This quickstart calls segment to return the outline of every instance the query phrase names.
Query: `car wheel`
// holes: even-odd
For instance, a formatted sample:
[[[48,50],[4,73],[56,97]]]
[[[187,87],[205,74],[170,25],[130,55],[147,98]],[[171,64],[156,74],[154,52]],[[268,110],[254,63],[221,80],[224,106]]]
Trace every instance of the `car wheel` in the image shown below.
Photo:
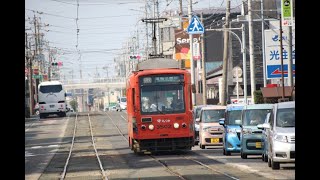
[[[200,147],[201,149],[205,149],[205,146],[201,144],[200,143]]]
[[[241,151],[241,153],[240,154],[242,159],[247,159],[247,155]]]
[[[46,117],[45,115],[40,113],[40,119],[42,119]]]
[[[231,154],[231,152],[230,151],[226,151],[226,156],[230,156]]]
[[[271,162],[271,166],[273,170],[277,170],[280,169],[280,163],[278,162],[274,162],[272,159]]]
[[[265,153],[263,161],[266,162],[268,162],[268,157]]]
[[[269,158],[267,158],[268,160],[267,159],[268,163],[268,167],[271,167],[271,159]]]

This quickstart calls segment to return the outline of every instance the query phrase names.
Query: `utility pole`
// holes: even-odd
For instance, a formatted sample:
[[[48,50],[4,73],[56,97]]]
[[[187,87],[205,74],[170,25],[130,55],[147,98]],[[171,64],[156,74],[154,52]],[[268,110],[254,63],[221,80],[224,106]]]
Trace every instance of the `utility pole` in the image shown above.
[[[38,22],[37,25],[37,30],[38,34],[37,32],[38,46],[39,46],[38,49],[38,53],[39,55],[42,54],[42,39],[43,39],[41,35],[40,37],[40,22]],[[39,61],[39,74],[44,74],[43,60],[42,62],[39,56],[38,63]]]
[[[247,103],[247,73],[246,68],[247,70],[246,61],[246,46],[245,29],[245,25],[246,24],[242,23],[242,47],[243,63],[243,80],[244,92],[243,90],[244,94],[244,102]],[[244,1],[242,1],[242,5],[241,14],[243,16],[245,15],[244,6]]]
[[[34,58],[34,54],[32,59],[29,55],[29,80],[30,86],[29,84],[30,100],[30,115],[32,115],[34,110],[34,95],[33,80],[33,71],[32,67],[33,65],[32,61]],[[34,53],[35,55],[35,50]]]
[[[194,70],[193,53],[193,35],[191,34],[189,34],[190,50],[189,50],[191,55],[190,56],[190,61],[191,77],[192,93],[192,106],[195,106],[196,104],[195,87],[195,75]],[[191,23],[192,17],[192,0],[189,0],[188,9],[189,24]]]
[[[266,74],[266,67],[265,52],[265,38],[264,29],[265,31],[264,22],[264,2],[265,1],[261,0],[261,19],[262,35],[262,50],[263,56],[262,54],[263,60],[263,71],[264,87],[268,86],[267,85]]]
[[[282,88],[282,98],[284,101],[285,94],[284,79],[284,75],[283,60],[283,48],[282,33],[282,18],[280,13],[279,17],[280,15],[280,30],[279,34],[280,42],[280,54],[281,68],[281,72]]]
[[[249,28],[249,43],[250,65],[250,69],[251,87],[251,101],[253,105],[255,101],[254,98],[254,92],[256,89],[255,72],[255,67],[254,50],[254,40],[253,27],[252,10],[252,0],[248,0],[248,16],[249,24],[248,22]]]
[[[38,51],[38,46],[37,31],[37,24],[36,20],[37,22],[36,17],[34,14],[34,21],[35,35],[35,52],[37,55]]]
[[[228,47],[229,37],[229,33],[227,30],[229,27],[230,6],[230,0],[227,0],[226,15],[225,19],[225,23],[223,26],[224,30],[225,28],[224,35],[224,45],[223,62],[223,70],[222,85],[221,98],[222,100],[221,105],[226,105],[227,98],[228,94],[227,76],[228,68]]]
[[[48,80],[51,81],[51,67],[52,59],[51,50],[49,46],[49,59],[48,72]]]
[[[205,57],[205,41],[204,34],[205,33],[201,34],[201,52],[202,68],[202,95],[203,101],[202,101],[205,106],[207,103],[207,98],[206,81],[206,74]],[[201,23],[204,24],[203,19],[203,13],[201,13]]]
[[[149,37],[148,32],[148,25],[146,22],[146,38],[145,53],[145,57],[147,61],[148,59],[149,55],[148,57],[149,52],[148,39],[148,35]],[[145,18],[148,18],[148,13],[147,8],[148,10],[147,6],[148,8],[148,0],[145,0]]]
[[[159,23],[157,23],[157,28],[158,32],[157,30],[158,34],[158,51],[160,55],[164,52],[163,51],[161,40],[161,36]],[[159,11],[159,4],[158,0],[156,0],[157,14],[157,18],[158,20],[160,16]]]
[[[35,35],[35,45],[36,49],[33,57],[34,60],[36,56],[38,59],[39,49],[39,42],[38,44],[39,39],[38,34],[39,36],[39,28],[37,32],[37,23],[38,25],[36,17],[34,14],[34,19]],[[37,95],[37,79],[35,79],[35,88],[34,90],[35,94],[35,98],[34,98],[36,101],[36,103],[38,98]],[[38,76],[40,73],[40,69],[39,62],[36,63],[36,64],[38,68]]]
[[[27,56],[28,72],[29,88],[29,115],[32,115],[33,114],[34,106],[34,102],[33,85],[33,80],[32,75],[33,77],[32,66],[32,59],[30,55],[31,55],[30,52],[30,42],[28,42],[28,35],[26,32],[26,40]],[[29,47],[28,45],[29,43]]]
[[[180,28],[183,29],[183,18],[182,20],[183,14],[182,1],[183,0],[179,0],[180,10],[179,17],[180,15]]]
[[[288,50],[289,50],[288,55],[288,85],[292,87],[293,85],[293,75],[292,66],[293,62],[292,55],[292,26],[288,26],[288,42],[289,40],[288,47],[289,45]]]
[[[157,27],[155,23],[153,23],[153,29],[154,35],[153,36],[154,50],[154,54],[157,54],[158,50],[157,52],[157,45],[156,30],[157,28],[155,27]],[[154,0],[154,4],[153,17],[155,20],[156,16],[156,0]]]

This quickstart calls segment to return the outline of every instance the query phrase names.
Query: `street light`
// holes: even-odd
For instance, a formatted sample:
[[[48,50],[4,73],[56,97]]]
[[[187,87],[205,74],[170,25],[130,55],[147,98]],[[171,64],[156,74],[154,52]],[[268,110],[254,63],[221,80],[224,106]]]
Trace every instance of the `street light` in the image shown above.
[[[205,31],[227,31],[231,33],[236,36],[236,37],[240,43],[241,47],[241,51],[243,55],[243,76],[244,94],[244,99],[247,104],[247,87],[246,70],[246,54],[245,37],[245,31],[244,26],[243,24],[241,28],[230,28],[212,29],[208,29]],[[242,41],[240,38],[237,34],[232,31],[233,30],[242,30]]]

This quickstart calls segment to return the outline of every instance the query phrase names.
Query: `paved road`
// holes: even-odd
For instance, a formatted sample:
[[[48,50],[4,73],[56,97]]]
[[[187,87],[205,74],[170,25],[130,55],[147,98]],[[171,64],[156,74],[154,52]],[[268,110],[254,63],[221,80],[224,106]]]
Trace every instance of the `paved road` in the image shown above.
[[[37,118],[27,119],[25,122],[25,180],[31,180],[38,179],[57,150],[63,142],[62,141],[68,120],[68,117],[63,118],[57,117],[50,117],[46,119],[41,119]]]
[[[229,156],[224,156],[221,149],[213,148],[201,149],[197,146],[193,147],[191,151],[184,153],[162,153],[151,156],[147,155],[137,156],[129,149],[127,139],[127,131],[126,112],[110,111],[106,113],[92,114],[91,118],[94,137],[103,168],[109,180],[110,179],[178,179],[180,178],[171,172],[179,173],[184,179],[246,179],[250,180],[261,179],[295,179],[295,165],[291,164],[281,165],[281,170],[273,170],[267,166],[267,163],[263,162],[260,156],[248,156],[248,159],[241,159],[240,155],[236,153]],[[33,127],[26,128],[26,179],[59,179],[69,152],[73,130],[75,115],[68,118],[50,118],[34,122]],[[72,157],[77,157],[76,160],[70,160],[71,165],[69,177],[67,173],[66,179],[101,179],[98,174],[97,161],[95,156],[91,151],[92,146],[89,144],[88,134],[82,134],[81,141],[86,149],[78,149]],[[83,127],[78,130],[88,133],[88,129]],[[120,129],[124,136],[121,135],[115,125]],[[197,162],[205,164],[207,166],[200,166]],[[37,166],[29,165],[37,162]],[[93,159],[88,162],[86,158]]]

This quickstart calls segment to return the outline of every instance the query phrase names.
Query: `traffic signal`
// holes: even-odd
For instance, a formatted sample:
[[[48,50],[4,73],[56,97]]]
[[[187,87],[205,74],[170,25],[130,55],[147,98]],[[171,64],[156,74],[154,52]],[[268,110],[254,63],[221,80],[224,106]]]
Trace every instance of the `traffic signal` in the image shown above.
[[[51,65],[54,66],[59,66],[59,67],[63,65],[63,62],[59,62],[61,61],[57,62],[52,62]]]
[[[142,57],[139,55],[134,55],[130,56],[130,59],[133,60],[138,59],[138,60]]]

